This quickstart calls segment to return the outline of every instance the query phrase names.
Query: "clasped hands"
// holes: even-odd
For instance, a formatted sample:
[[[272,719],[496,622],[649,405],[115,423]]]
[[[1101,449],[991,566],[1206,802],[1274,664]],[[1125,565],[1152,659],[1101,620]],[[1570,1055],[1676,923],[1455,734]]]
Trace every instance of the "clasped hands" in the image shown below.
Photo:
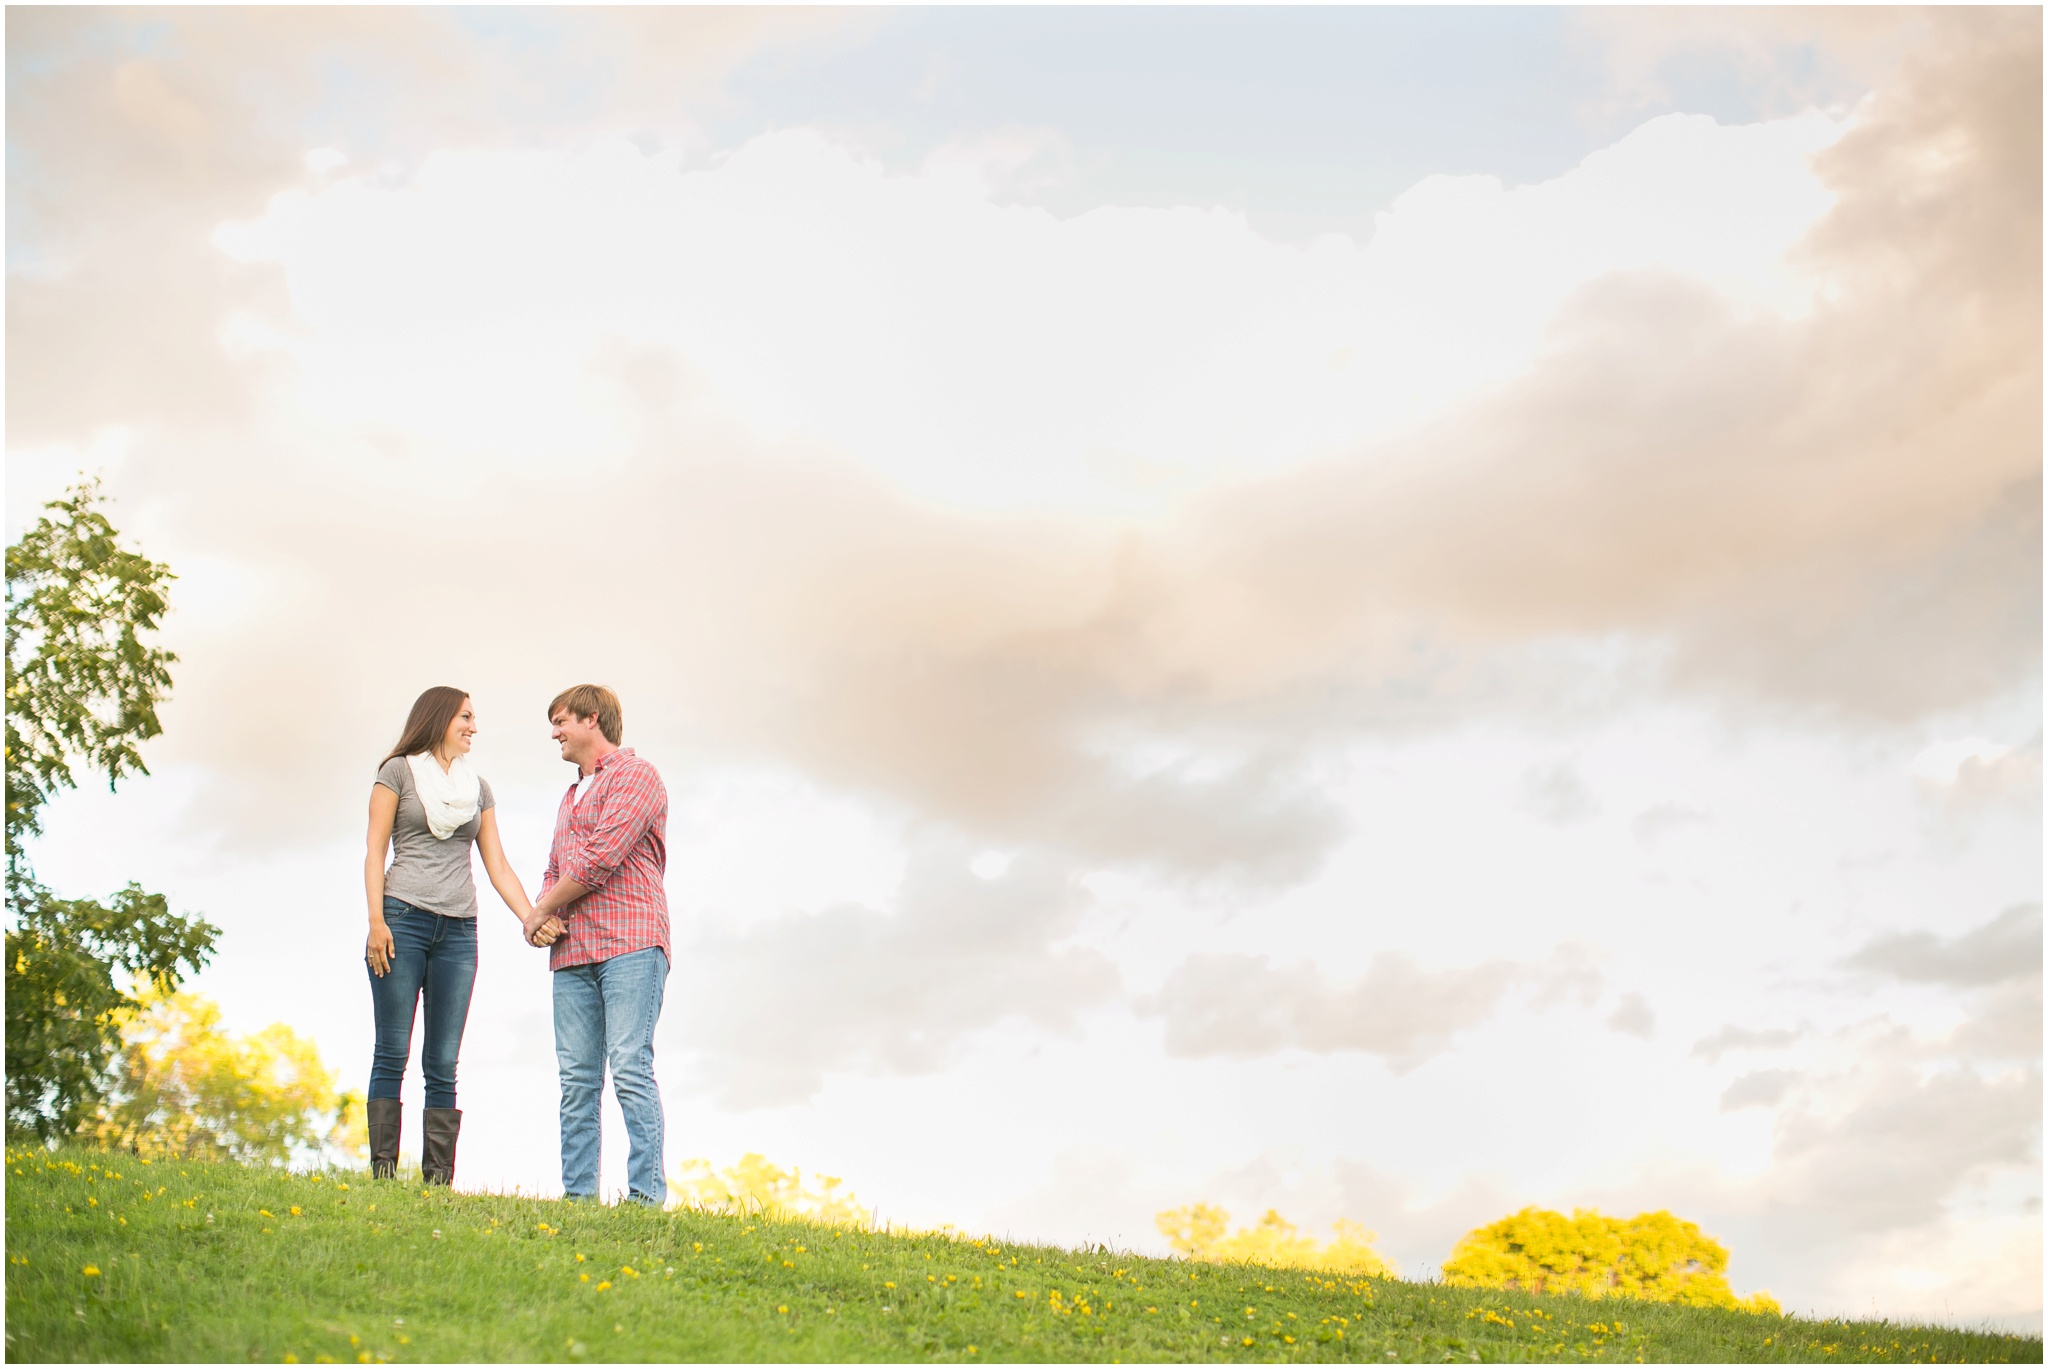
[[[530,946],[547,947],[566,933],[566,928],[562,921],[553,914],[543,913],[536,909],[522,920],[525,938]]]

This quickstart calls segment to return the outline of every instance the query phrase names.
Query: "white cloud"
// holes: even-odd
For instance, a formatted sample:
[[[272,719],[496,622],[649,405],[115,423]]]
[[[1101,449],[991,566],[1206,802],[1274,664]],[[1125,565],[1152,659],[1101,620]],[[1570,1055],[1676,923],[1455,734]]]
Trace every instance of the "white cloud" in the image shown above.
[[[1625,994],[1616,1009],[1607,1019],[1607,1025],[1616,1032],[1647,1039],[1655,1034],[1655,1014],[1645,996],[1639,993]]]
[[[1523,807],[1542,821],[1557,825],[1569,825],[1590,819],[1599,813],[1599,804],[1574,766],[1562,762],[1530,769],[1523,777]]]
[[[955,152],[898,176],[805,129],[760,136],[701,171],[615,138],[572,151],[442,151],[401,184],[359,175],[278,194],[260,218],[221,225],[214,240],[234,260],[283,266],[292,313],[274,322],[298,366],[297,397],[318,421],[353,433],[532,465],[624,461],[642,422],[605,360],[623,348],[663,348],[684,376],[685,403],[713,406],[768,437],[826,443],[920,497],[972,509],[1059,508],[1097,515],[1157,511],[1174,495],[1215,479],[1285,468],[1396,431],[1521,370],[1536,355],[1553,312],[1576,288],[1611,272],[1666,271],[1700,280],[1738,309],[1796,316],[1811,302],[1782,255],[1831,203],[1807,159],[1842,133],[1842,121],[1814,115],[1744,128],[1678,115],[1654,121],[1556,181],[1514,189],[1485,178],[1432,178],[1383,213],[1369,245],[1332,237],[1302,249],[1267,242],[1225,210],[1101,208],[1069,219],[991,201],[986,178],[958,170],[1010,154]]]
[[[1797,1042],[1804,1034],[1801,1030],[1783,1028],[1753,1029],[1731,1025],[1695,1043],[1692,1054],[1714,1064],[1725,1053],[1736,1051],[1768,1051],[1781,1050]]]
[[[1999,764],[2012,754],[2012,749],[1980,737],[1968,737],[1932,743],[1915,756],[1909,768],[1909,774],[1931,785],[1950,786],[1956,784],[1965,765],[1991,766]]]
[[[1527,965],[1496,960],[1472,966],[1431,971],[1398,954],[1379,955],[1355,984],[1332,986],[1315,965],[1272,966],[1265,957],[1198,952],[1172,971],[1157,993],[1138,1000],[1139,1009],[1164,1019],[1166,1051],[1181,1057],[1249,1057],[1295,1050],[1322,1052],[1354,1051],[1380,1056],[1396,1071],[1408,1071],[1449,1048],[1454,1038],[1490,1018],[1511,990],[1524,987],[1542,1002],[1597,991],[1598,979],[1575,948],[1563,948],[1545,964]]]
[[[702,1081],[719,1101],[740,1109],[798,1102],[815,1094],[830,1071],[930,1073],[949,1063],[967,1035],[1018,1018],[1059,1032],[1076,1029],[1081,1011],[1109,1000],[1119,986],[1114,968],[1093,950],[1060,945],[1077,926],[1086,897],[1060,865],[1027,855],[994,879],[970,870],[970,851],[958,842],[929,837],[915,844],[892,909],[844,906],[757,922],[740,932],[701,935],[687,950],[676,996],[682,1043],[697,1052]]]
[[[969,869],[979,878],[992,881],[1001,878],[1013,862],[1014,853],[986,850],[977,854],[970,863]]]
[[[2042,909],[2037,903],[2009,908],[1982,926],[1949,939],[1926,932],[1890,934],[1871,941],[1844,962],[1849,967],[1893,976],[1911,982],[1927,982],[1963,987],[1989,986],[2012,980],[2041,977],[2042,969]]]
[[[1633,820],[1632,829],[1639,843],[1650,847],[1667,834],[1690,827],[1713,822],[1710,814],[1676,803],[1662,802],[1645,809]]]
[[[1797,1080],[1797,1075],[1791,1071],[1768,1069],[1749,1072],[1740,1077],[1723,1092],[1720,1105],[1723,1111],[1731,1111],[1746,1107],[1769,1107],[1778,1103]]]

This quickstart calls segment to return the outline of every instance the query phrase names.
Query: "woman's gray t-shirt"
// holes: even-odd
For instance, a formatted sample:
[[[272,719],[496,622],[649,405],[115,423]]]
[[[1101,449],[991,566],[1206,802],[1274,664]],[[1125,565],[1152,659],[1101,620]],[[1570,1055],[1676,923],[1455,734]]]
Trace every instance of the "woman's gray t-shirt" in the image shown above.
[[[408,758],[395,757],[382,764],[375,781],[399,795],[392,833],[392,858],[385,874],[384,893],[419,908],[452,917],[476,917],[479,906],[472,876],[471,849],[480,827],[483,812],[495,806],[490,785],[479,778],[479,813],[444,840],[436,838],[429,827]]]

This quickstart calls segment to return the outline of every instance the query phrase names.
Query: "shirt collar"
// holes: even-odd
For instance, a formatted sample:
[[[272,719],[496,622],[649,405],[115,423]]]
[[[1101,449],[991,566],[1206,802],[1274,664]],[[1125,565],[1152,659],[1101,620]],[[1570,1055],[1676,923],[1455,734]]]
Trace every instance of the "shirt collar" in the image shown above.
[[[581,791],[588,782],[593,782],[604,769],[615,761],[633,755],[632,748],[619,748],[601,758],[594,764],[592,772],[587,776],[579,775],[577,780],[572,782],[571,791]]]

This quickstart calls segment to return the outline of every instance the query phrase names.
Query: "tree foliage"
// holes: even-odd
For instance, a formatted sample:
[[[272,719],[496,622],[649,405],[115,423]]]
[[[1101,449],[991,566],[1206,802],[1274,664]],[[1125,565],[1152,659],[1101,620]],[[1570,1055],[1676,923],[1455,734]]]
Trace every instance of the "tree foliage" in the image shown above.
[[[830,1225],[867,1228],[870,1216],[851,1192],[841,1192],[841,1178],[819,1175],[807,1185],[800,1169],[781,1169],[758,1154],[749,1153],[726,1170],[715,1170],[708,1159],[685,1160],[678,1176],[667,1181],[672,1192],[686,1205],[704,1210],[785,1220],[799,1219]]]
[[[352,1093],[340,1093],[314,1042],[279,1022],[245,1038],[222,1031],[218,1006],[201,995],[149,989],[119,1015],[122,1044],[109,1094],[84,1132],[96,1143],[149,1157],[208,1158],[278,1164],[309,1153],[359,1163],[367,1158],[363,1102]]]
[[[1542,1293],[1576,1293],[1589,1297],[1621,1297],[1776,1313],[1779,1305],[1765,1292],[1738,1299],[1726,1281],[1727,1250],[1693,1224],[1665,1211],[1643,1213],[1626,1220],[1579,1208],[1570,1217],[1532,1207],[1466,1234],[1441,1269],[1446,1282],[1462,1286],[1517,1289]]]
[[[35,879],[25,842],[40,832],[42,808],[61,790],[76,787],[80,769],[104,773],[111,787],[130,772],[146,773],[139,745],[162,731],[156,709],[169,692],[174,655],[150,643],[167,609],[168,567],[120,546],[118,533],[100,510],[97,486],[86,482],[47,506],[48,513],[6,552],[6,893],[11,922],[6,934],[6,1106],[9,1131],[28,1130],[47,1140],[76,1130],[104,1092],[107,1065],[119,1045],[118,1012],[137,1003],[115,977],[167,989],[206,961],[219,931],[203,920],[172,915],[165,900],[132,884],[107,901],[59,898]]]
[[[98,507],[97,483],[84,483],[45,507],[51,511],[7,550],[6,835],[9,883],[27,872],[22,840],[40,831],[39,811],[58,789],[76,787],[75,765],[103,771],[112,785],[130,770],[146,773],[139,744],[162,732],[156,708],[170,690],[174,654],[146,643],[168,609],[169,567],[119,546],[119,535]]]
[[[1269,1209],[1256,1225],[1228,1233],[1229,1213],[1217,1206],[1201,1203],[1156,1214],[1155,1224],[1174,1250],[1191,1258],[1214,1262],[1242,1262],[1280,1268],[1305,1268],[1360,1277],[1395,1278],[1397,1268],[1374,1248],[1376,1235],[1355,1222],[1341,1219],[1333,1225],[1333,1239],[1325,1244],[1303,1234],[1275,1210]]]

